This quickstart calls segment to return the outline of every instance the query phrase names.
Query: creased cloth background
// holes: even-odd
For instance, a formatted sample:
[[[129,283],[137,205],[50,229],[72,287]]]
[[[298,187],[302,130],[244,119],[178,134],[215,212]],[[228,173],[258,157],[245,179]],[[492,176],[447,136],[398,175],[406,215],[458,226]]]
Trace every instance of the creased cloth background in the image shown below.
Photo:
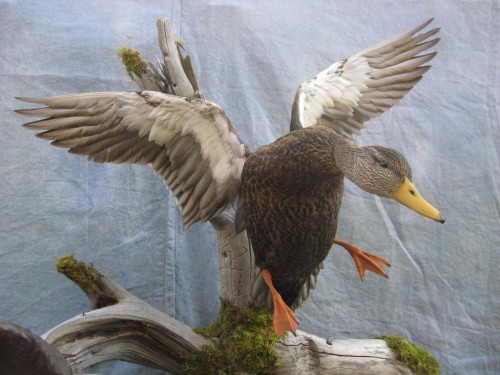
[[[367,338],[382,334],[400,334],[431,350],[441,362],[444,374],[496,374],[500,373],[499,172],[499,1],[292,1],[106,1],[77,2],[27,1],[0,1],[0,103],[1,109],[0,200],[0,318],[25,326],[38,334],[89,308],[85,297],[72,283],[55,273],[54,262],[69,251],[93,265],[148,303],[191,325],[206,325],[216,317],[219,304],[219,281],[214,233],[210,225],[196,225],[184,233],[174,199],[148,167],[97,165],[53,147],[33,136],[34,132],[19,126],[27,120],[11,110],[26,107],[13,96],[44,96],[93,91],[136,90],[115,54],[123,43],[140,50],[150,62],[158,53],[155,21],[159,18],[169,17],[176,35],[184,39],[205,96],[225,109],[242,139],[253,148],[269,143],[287,132],[293,98],[297,86],[334,62],[435,16],[434,25],[442,28],[438,54],[421,83],[395,108],[369,123],[358,143],[390,146],[404,152],[413,167],[414,180],[421,193],[440,210],[447,221],[444,226],[424,218],[394,202],[368,194],[347,182],[338,231],[338,237],[391,260],[390,281],[371,273],[361,283],[351,258],[341,247],[333,247],[313,293],[298,314],[301,329],[324,337]],[[112,363],[91,370],[105,374],[161,374],[157,371],[123,363]]]

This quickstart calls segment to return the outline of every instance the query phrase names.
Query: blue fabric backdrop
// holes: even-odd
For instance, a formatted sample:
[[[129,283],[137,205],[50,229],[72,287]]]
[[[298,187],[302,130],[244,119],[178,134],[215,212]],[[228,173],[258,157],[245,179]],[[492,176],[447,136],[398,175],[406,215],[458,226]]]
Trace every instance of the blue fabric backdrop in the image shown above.
[[[219,285],[214,233],[209,225],[196,225],[184,233],[174,199],[148,167],[97,165],[50,146],[19,125],[26,120],[11,110],[23,106],[13,96],[50,96],[69,93],[136,89],[122,68],[115,51],[124,44],[140,49],[150,61],[158,54],[155,19],[169,17],[177,35],[185,40],[205,96],[224,108],[244,141],[252,147],[262,146],[287,133],[293,95],[298,85],[335,61],[435,16],[434,26],[442,27],[439,54],[421,83],[394,109],[371,122],[357,143],[386,145],[402,151],[411,162],[417,187],[425,197],[439,208],[447,221],[443,226],[421,217],[394,202],[371,196],[347,182],[338,233],[340,237],[391,260],[390,281],[370,273],[362,284],[348,253],[334,246],[314,292],[297,315],[304,331],[339,338],[368,338],[382,334],[401,334],[431,350],[440,359],[444,374],[495,374],[500,371],[499,216],[499,7],[498,1],[417,0],[337,1],[128,1],[120,0],[69,2],[2,0],[0,4],[0,105],[1,111],[0,168],[0,317],[24,326],[40,334],[64,320],[89,309],[84,295],[70,282],[55,273],[54,262],[69,251],[94,265],[138,296],[172,316],[194,326],[207,324],[217,316]],[[119,362],[93,369],[104,374],[157,374],[161,372]]]

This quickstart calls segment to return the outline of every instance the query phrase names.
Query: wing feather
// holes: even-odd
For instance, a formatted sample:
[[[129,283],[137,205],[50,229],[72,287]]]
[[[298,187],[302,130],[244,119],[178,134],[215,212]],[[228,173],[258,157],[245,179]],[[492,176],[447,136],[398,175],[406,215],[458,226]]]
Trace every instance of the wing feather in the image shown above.
[[[186,179],[183,179],[183,188],[188,189],[190,189],[197,184],[201,179],[204,174],[204,173],[208,168],[208,166],[206,162],[202,160],[200,163],[197,163],[195,170],[189,175],[184,178]]]
[[[353,134],[360,134],[365,122],[389,109],[401,100],[407,92],[416,85],[431,66],[424,65],[435,57],[436,53],[419,54],[431,48],[439,42],[439,38],[430,39],[439,32],[439,27],[420,34],[416,34],[432,23],[433,18],[416,27],[378,43],[342,61],[335,63],[312,79],[305,82],[299,87],[295,97],[292,112],[291,130],[317,125],[328,126],[350,139]]]
[[[51,140],[54,146],[69,148],[70,153],[85,155],[92,161],[101,162],[150,164],[176,197],[186,228],[196,222],[209,220],[224,209],[237,193],[241,172],[247,153],[246,148],[238,137],[225,113],[215,104],[199,99],[177,97],[156,92],[143,91],[132,93],[114,92],[79,94],[48,98],[17,98],[27,102],[45,105],[45,108],[24,109],[16,111],[23,115],[45,117],[47,118],[27,123],[26,127],[41,130],[37,137]]]

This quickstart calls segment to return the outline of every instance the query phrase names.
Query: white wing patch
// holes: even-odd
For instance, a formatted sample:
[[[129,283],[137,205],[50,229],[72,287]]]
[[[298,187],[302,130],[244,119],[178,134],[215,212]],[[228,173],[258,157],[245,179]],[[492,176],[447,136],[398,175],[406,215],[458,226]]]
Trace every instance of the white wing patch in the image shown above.
[[[370,78],[369,73],[371,69],[366,60],[361,56],[357,56],[348,60],[335,63],[312,79],[306,82],[300,86],[299,91],[301,92],[299,105],[302,107],[300,120],[303,127],[307,127],[317,125],[318,119],[325,115],[331,118],[348,118],[352,116],[355,106],[356,108],[363,91],[367,89],[366,83]]]
[[[421,79],[423,74],[431,67],[422,65],[431,60],[436,53],[421,55],[417,54],[434,46],[440,39],[427,40],[440,30],[434,29],[419,35],[414,35],[427,26],[432,19],[411,30],[388,39],[358,53],[345,60],[335,63],[299,87],[295,99],[292,113],[291,130],[318,125],[328,126],[350,139],[353,134],[359,134],[364,126],[364,122],[379,115],[394,105]]]
[[[120,97],[118,101],[121,107],[117,115],[123,117],[125,125],[131,130],[138,130],[149,135],[147,139],[161,146],[165,147],[169,156],[168,150],[178,141],[179,137],[191,136],[199,147],[200,155],[203,160],[207,161],[213,182],[207,183],[206,189],[213,197],[209,199],[199,200],[208,205],[210,200],[218,201],[226,206],[228,202],[236,193],[245,159],[246,148],[237,136],[229,120],[222,109],[214,104],[200,99],[191,99],[169,96],[156,92],[143,92],[140,96],[131,94]],[[143,108],[142,100],[149,104],[157,105],[149,113]],[[178,195],[182,196],[185,192],[182,188]],[[173,165],[173,169],[178,169],[182,166]],[[207,217],[202,217],[200,221],[206,221]],[[214,206],[220,208],[220,204]]]

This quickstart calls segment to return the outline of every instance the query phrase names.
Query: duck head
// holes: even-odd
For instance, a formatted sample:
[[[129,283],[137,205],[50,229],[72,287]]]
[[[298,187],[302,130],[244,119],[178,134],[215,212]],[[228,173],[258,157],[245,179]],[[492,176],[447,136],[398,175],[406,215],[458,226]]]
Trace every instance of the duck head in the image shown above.
[[[349,169],[343,171],[348,178],[365,191],[383,197],[391,198],[395,200],[425,217],[430,218],[441,223],[445,222],[437,209],[425,200],[420,194],[412,182],[412,175],[411,168],[409,164],[402,154],[395,150],[380,146],[367,146],[357,148],[353,153]]]

